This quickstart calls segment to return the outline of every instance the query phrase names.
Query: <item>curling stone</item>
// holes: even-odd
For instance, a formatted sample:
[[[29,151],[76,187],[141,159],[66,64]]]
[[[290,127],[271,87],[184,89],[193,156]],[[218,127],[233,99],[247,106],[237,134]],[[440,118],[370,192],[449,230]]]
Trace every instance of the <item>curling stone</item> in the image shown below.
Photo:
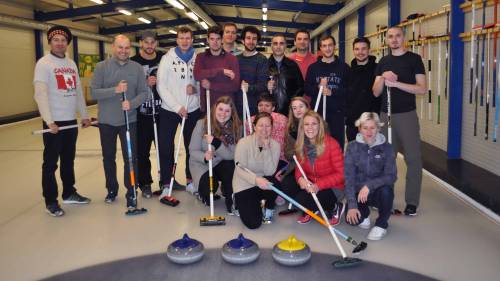
[[[204,252],[204,247],[202,243],[197,240],[190,238],[186,233],[182,238],[171,243],[168,247],[167,252],[167,256],[169,260],[175,263],[180,264],[189,264],[194,263],[202,259]]]
[[[258,259],[260,252],[258,245],[253,241],[246,238],[240,233],[238,237],[227,242],[223,245],[222,250],[222,258],[227,262],[233,264],[248,264]]]
[[[295,235],[291,235],[285,240],[279,242],[273,247],[272,254],[273,259],[278,263],[287,266],[296,266],[301,265],[307,262],[311,257],[311,252],[309,246],[304,242],[296,239]]]

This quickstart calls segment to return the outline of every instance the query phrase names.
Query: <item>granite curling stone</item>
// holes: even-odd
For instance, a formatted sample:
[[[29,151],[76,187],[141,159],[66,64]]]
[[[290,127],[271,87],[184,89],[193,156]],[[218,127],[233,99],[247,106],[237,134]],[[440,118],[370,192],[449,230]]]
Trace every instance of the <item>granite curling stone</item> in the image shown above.
[[[311,252],[309,246],[304,242],[297,239],[294,235],[290,235],[288,238],[275,244],[272,251],[272,256],[274,260],[278,263],[282,265],[289,266],[298,266],[304,264],[310,260],[311,256]]]
[[[202,259],[204,252],[204,245],[196,239],[191,239],[186,233],[182,238],[171,243],[168,247],[167,252],[167,256],[169,260],[175,263],[180,264],[189,264],[194,263]]]
[[[233,264],[240,264],[238,265],[248,264],[258,259],[260,252],[258,245],[253,241],[246,238],[240,233],[237,238],[231,240],[225,243],[222,248],[222,258],[227,262]]]

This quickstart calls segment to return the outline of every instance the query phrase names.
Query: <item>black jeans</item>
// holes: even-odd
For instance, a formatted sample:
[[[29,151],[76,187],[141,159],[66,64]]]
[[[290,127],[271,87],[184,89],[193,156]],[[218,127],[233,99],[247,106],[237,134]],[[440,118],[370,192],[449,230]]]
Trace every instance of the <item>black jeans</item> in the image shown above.
[[[339,144],[342,151],[344,151],[345,134],[345,130],[344,126],[345,124],[344,117],[344,113],[339,111],[340,112],[327,112],[326,116],[326,120],[330,134],[338,143]]]
[[[160,117],[159,137],[160,147],[161,177],[164,184],[170,180],[174,162],[175,144],[176,146],[175,137],[178,125],[182,122],[182,118],[177,114],[161,108],[159,113]],[[189,169],[189,145],[192,133],[197,122],[201,116],[201,111],[198,109],[188,114],[188,117],[185,122],[183,133],[183,138],[186,155],[185,169],[186,177],[190,179],[191,175]]]
[[[294,170],[289,173],[289,174],[282,178],[282,180],[280,184],[280,190],[290,197],[295,198],[296,196],[301,190],[297,182],[296,182]]]
[[[277,195],[274,191],[270,190],[263,190],[256,186],[236,193],[235,194],[235,203],[240,215],[240,217],[244,225],[250,229],[255,229],[261,226],[263,217],[262,209],[260,204],[261,200],[265,200],[265,208],[270,209],[274,209]],[[279,184],[273,175],[264,177],[269,180],[274,186],[278,188]]]
[[[42,171],[42,188],[46,206],[47,205],[57,203],[58,189],[55,173],[58,167],[57,163],[60,159],[60,175],[63,185],[62,199],[66,198],[73,194],[76,190],[74,186],[75,182],[74,163],[76,147],[76,143],[78,132],[77,128],[69,129],[60,131],[56,134],[48,133],[43,134],[43,141],[44,145]],[[77,120],[71,120],[69,121],[57,121],[55,122],[59,127],[64,126],[77,124]],[[48,126],[43,122],[43,128],[47,130]]]
[[[358,209],[360,212],[362,217],[359,221],[360,224],[365,218],[370,216],[370,210],[369,206],[373,206],[378,208],[378,212],[379,214],[374,225],[386,229],[388,226],[388,221],[391,215],[393,205],[394,195],[394,190],[392,186],[383,186],[378,188],[373,192],[369,192],[367,203],[362,203],[358,202]],[[356,199],[358,195],[356,192]]]
[[[126,126],[113,126],[105,124],[99,124],[99,130],[102,150],[103,158],[103,163],[106,181],[106,186],[108,193],[112,192],[117,194],[119,185],[118,185],[116,169],[116,149],[117,137],[119,137],[122,150],[122,155],[124,163],[124,177],[123,181],[125,186],[127,189],[127,196],[133,196],[133,192],[130,175],[129,160],[126,135]],[[137,170],[136,151],[136,123],[129,123],[132,155],[134,170],[134,176]]]
[[[138,112],[137,117],[137,148],[138,182],[139,186],[150,185],[153,181],[151,174],[151,167],[150,154],[151,146],[155,140],[154,136],[153,115],[144,115]],[[159,117],[157,114],[155,117],[158,128],[159,126]],[[156,143],[155,146],[159,146]]]
[[[233,203],[232,198],[233,190],[232,181],[235,168],[234,160],[223,160],[214,167],[213,168],[213,192],[215,193],[218,188],[218,181],[222,182],[221,188],[223,195],[225,198],[226,207],[229,211]],[[208,171],[202,175],[200,179],[198,191],[200,196],[205,202],[209,202],[209,195],[210,191],[209,180],[209,173]]]

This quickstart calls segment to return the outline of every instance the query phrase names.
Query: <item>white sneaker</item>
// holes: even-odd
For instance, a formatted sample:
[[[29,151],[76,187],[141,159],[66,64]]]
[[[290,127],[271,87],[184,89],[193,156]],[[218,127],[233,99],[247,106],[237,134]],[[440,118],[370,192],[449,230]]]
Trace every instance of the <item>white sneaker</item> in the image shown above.
[[[376,226],[374,226],[369,233],[367,237],[367,239],[376,241],[379,240],[380,240],[386,235],[387,231],[386,229]]]
[[[369,217],[368,217],[364,219],[358,226],[363,229],[369,229],[371,224],[370,219]]]
[[[186,191],[188,192],[192,195],[195,195],[193,194],[197,193],[197,189],[196,191],[195,188],[192,182],[191,182],[187,184],[186,187]]]

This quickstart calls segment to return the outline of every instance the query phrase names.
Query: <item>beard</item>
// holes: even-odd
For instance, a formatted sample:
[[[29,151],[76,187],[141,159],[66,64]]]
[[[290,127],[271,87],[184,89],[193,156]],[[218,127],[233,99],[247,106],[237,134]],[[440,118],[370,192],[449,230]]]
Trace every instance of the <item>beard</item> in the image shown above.
[[[249,48],[245,45],[244,47],[246,51],[251,52],[253,52],[256,48],[256,46],[255,46],[251,49]]]

